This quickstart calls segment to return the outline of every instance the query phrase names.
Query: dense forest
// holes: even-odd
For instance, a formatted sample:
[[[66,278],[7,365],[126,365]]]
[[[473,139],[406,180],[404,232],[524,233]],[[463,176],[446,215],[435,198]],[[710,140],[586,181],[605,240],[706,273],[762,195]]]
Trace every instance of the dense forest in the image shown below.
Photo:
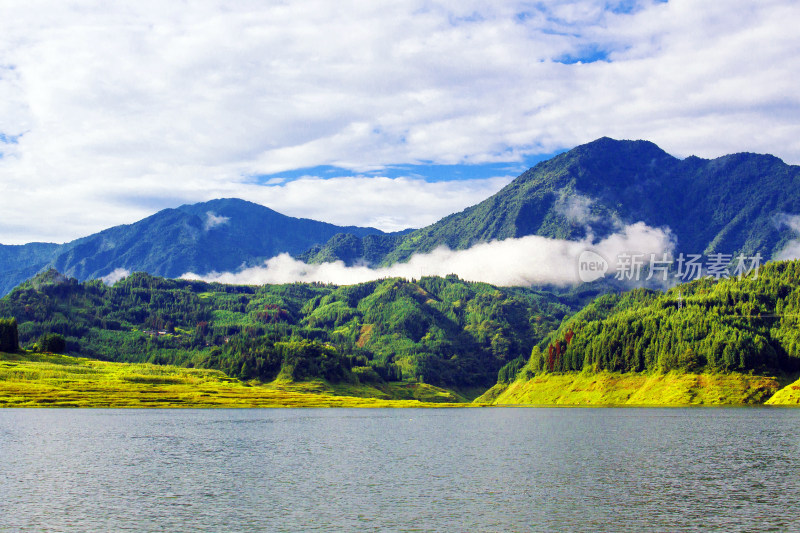
[[[580,305],[580,298],[527,289],[499,288],[481,283],[468,283],[453,276],[415,280],[389,279],[349,286],[298,283],[255,287],[164,279],[137,272],[110,287],[99,281],[79,282],[51,270],[23,284],[0,301],[0,316],[12,317],[19,323],[19,342],[25,347],[52,348],[62,337],[66,353],[122,362],[145,362],[219,369],[235,377],[271,380],[282,375],[293,380],[319,376],[332,381],[358,380],[363,382],[408,379],[446,386],[489,386],[496,381],[498,370],[510,361],[526,356],[534,346]]]
[[[164,279],[137,272],[110,287],[97,280],[81,283],[52,270],[32,278],[0,301],[0,337],[5,352],[17,346],[123,362],[144,362],[219,369],[232,376],[267,381],[280,377],[298,380],[321,377],[333,382],[375,382],[411,380],[452,387],[482,386],[528,378],[541,373],[575,371],[664,372],[675,370],[691,372],[794,372],[800,369],[800,261],[768,263],[756,274],[740,279],[701,279],[663,292],[644,289],[602,294],[586,305],[587,298],[610,287],[585,285],[571,293],[494,286],[462,281],[455,276],[423,278],[419,280],[386,279],[349,286],[298,283],[255,287]]]
[[[528,378],[538,373],[582,370],[632,372],[650,371],[665,372],[673,370],[725,372],[732,371],[798,371],[800,365],[800,261],[768,263],[756,276],[715,281],[709,278],[699,280],[662,292],[640,289],[620,294],[603,295],[564,322],[561,327],[533,349],[530,359],[524,366],[518,360],[501,371],[501,381],[509,381],[515,377]]]

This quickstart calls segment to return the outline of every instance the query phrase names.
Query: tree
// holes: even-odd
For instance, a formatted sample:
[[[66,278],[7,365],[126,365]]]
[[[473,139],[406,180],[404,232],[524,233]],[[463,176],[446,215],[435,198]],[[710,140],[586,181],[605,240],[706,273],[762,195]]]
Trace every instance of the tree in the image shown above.
[[[53,333],[45,333],[40,338],[38,342],[39,350],[43,352],[56,353],[64,353],[66,350],[66,342],[63,336]]]
[[[0,352],[16,352],[19,348],[19,339],[17,322],[15,318],[0,319]]]
[[[702,365],[699,358],[695,352],[692,348],[686,348],[686,350],[679,356],[678,361],[678,365],[684,370],[688,372],[694,372],[700,369]]]

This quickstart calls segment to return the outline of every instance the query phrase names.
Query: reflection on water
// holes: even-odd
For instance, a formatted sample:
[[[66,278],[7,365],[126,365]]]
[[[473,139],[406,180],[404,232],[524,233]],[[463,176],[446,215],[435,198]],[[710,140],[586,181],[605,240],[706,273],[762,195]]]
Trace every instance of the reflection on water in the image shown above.
[[[800,531],[800,410],[778,409],[494,409],[298,410],[0,410],[0,531],[338,531],[675,531],[698,530],[751,531]]]

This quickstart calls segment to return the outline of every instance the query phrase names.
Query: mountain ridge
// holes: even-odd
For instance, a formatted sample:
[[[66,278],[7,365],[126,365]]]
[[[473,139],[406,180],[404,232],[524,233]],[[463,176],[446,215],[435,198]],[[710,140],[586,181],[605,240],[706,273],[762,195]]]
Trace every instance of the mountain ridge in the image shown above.
[[[324,242],[341,233],[351,233],[360,237],[384,233],[377,229],[336,225],[304,218],[289,217],[267,207],[240,199],[229,198],[165,209],[134,223],[116,226],[61,245],[45,243],[12,246],[0,245],[0,294],[5,294],[18,284],[50,266],[80,280],[105,277],[120,268],[129,271],[144,271],[157,275],[176,277],[190,271],[205,273],[212,271],[235,270],[243,266],[252,266],[281,253],[298,254],[317,243]]]
[[[132,224],[117,226],[65,244],[34,243],[20,246],[0,246],[0,295],[49,266],[81,280],[108,276],[117,269],[174,277],[187,273],[234,272],[285,252],[312,264],[341,260],[348,265],[387,266],[444,245],[458,251],[483,242],[535,235],[564,240],[602,239],[633,223],[642,222],[653,228],[668,228],[677,239],[677,252],[695,253],[760,254],[766,259],[774,257],[790,242],[798,238],[794,228],[780,222],[788,215],[800,215],[800,167],[786,164],[774,155],[743,152],[707,160],[693,155],[679,160],[648,140],[626,141],[603,137],[543,161],[521,174],[500,191],[481,202],[418,230],[387,234],[373,228],[343,227],[307,219],[288,217],[269,208],[238,199],[221,199],[164,210]]]
[[[800,167],[786,164],[777,157],[767,154],[737,153],[710,160],[692,156],[680,160],[648,141],[619,141],[605,137],[558,155],[527,170],[490,198],[400,238],[372,237],[369,243],[348,242],[346,248],[334,240],[304,256],[310,263],[340,259],[350,264],[363,258],[351,256],[350,250],[364,250],[375,264],[383,266],[410,258],[414,253],[428,252],[443,244],[452,249],[464,249],[481,242],[535,235],[557,239],[577,240],[592,235],[597,241],[619,230],[622,226],[641,221],[654,228],[668,227],[677,237],[678,251],[689,253],[760,253],[766,258],[773,257],[788,241],[797,238],[790,229],[777,227],[775,217],[782,214],[800,214]]]

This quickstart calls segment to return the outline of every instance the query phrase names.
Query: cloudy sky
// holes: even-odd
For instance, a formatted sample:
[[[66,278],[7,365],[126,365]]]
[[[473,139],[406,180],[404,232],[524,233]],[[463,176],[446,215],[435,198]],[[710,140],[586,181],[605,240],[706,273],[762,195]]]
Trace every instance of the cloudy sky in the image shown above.
[[[674,155],[712,157],[739,151],[770,152],[793,164],[800,163],[800,31],[800,5],[793,0],[657,1],[357,1],[116,2],[0,0],[0,243],[11,244],[40,240],[62,242],[118,224],[132,222],[163,208],[220,197],[239,197],[267,205],[281,212],[344,224],[372,225],[388,230],[424,225],[487,197],[538,160],[601,136],[652,140]]]

